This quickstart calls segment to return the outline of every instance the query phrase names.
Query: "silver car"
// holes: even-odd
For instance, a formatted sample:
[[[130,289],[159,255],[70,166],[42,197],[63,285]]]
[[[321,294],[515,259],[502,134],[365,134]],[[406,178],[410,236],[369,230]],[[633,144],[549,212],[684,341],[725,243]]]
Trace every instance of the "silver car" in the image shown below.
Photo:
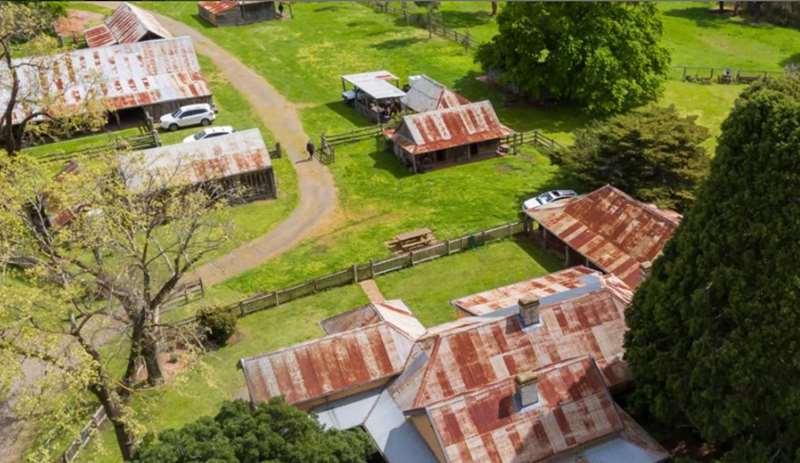
[[[523,211],[529,210],[534,208],[565,199],[577,196],[576,192],[572,190],[552,190],[538,195],[525,201],[522,207]]]
[[[194,104],[180,107],[178,110],[170,114],[163,115],[160,119],[160,125],[162,129],[174,131],[182,127],[197,125],[209,126],[215,119],[215,111],[211,104],[203,103],[201,104]]]

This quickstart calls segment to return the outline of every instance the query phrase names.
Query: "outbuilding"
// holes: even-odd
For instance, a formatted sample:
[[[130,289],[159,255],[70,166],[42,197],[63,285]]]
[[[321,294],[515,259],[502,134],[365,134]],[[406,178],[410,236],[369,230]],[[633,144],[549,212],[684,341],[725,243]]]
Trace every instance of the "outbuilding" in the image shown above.
[[[342,99],[348,104],[352,105],[360,113],[366,117],[372,122],[386,122],[395,114],[401,111],[401,99],[405,96],[405,92],[398,88],[399,78],[387,71],[381,70],[369,72],[341,76],[342,86]]]
[[[164,146],[126,155],[120,162],[121,173],[129,189],[138,193],[150,192],[167,188],[178,188],[198,185],[216,188],[222,186],[225,190],[242,189],[239,193],[241,198],[248,200],[275,198],[277,194],[277,186],[269,152],[258,129],[250,129],[220,137],[216,137],[194,142]]]
[[[439,167],[497,156],[503,137],[510,136],[514,132],[500,122],[490,102],[487,100],[479,102],[403,116],[402,122],[398,128],[385,130],[384,134],[391,139],[395,156],[413,172],[417,173]]]
[[[202,1],[198,2],[198,14],[205,21],[215,26],[233,26],[244,25],[261,21],[279,19],[282,17],[281,12],[282,8],[279,7],[280,2],[273,1],[251,0],[224,0],[222,1]]]
[[[412,112],[424,112],[450,108],[470,103],[466,98],[448,88],[444,85],[425,75],[409,76],[409,85],[405,95],[401,100],[404,110]]]
[[[171,34],[161,25],[151,13],[127,2],[123,2],[104,23],[84,31],[84,36],[88,47],[98,47],[115,44],[122,44],[161,39],[172,38]]]

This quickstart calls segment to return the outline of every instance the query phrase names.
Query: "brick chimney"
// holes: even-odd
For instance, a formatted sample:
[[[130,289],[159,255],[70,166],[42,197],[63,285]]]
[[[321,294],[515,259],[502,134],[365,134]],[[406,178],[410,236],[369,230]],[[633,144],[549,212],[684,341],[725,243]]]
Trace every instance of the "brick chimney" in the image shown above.
[[[539,306],[540,304],[539,297],[534,295],[530,295],[521,297],[518,301],[519,310],[524,326],[530,326],[539,323]]]
[[[538,379],[536,375],[532,372],[524,372],[526,373],[521,373],[515,376],[515,380],[519,402],[519,403],[522,408],[534,405],[539,401],[537,381]]]

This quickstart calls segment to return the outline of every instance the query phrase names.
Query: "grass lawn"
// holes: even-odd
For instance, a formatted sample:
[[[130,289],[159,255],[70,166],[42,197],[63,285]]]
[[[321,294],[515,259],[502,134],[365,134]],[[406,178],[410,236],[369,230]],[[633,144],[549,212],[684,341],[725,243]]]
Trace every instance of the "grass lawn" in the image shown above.
[[[322,336],[318,323],[322,319],[367,303],[366,297],[358,285],[349,285],[291,302],[274,309],[250,315],[239,320],[236,343],[204,356],[202,364],[183,373],[171,384],[146,394],[134,403],[134,408],[148,430],[160,430],[185,424],[205,415],[213,414],[222,400],[245,396],[243,376],[236,366],[239,359]],[[452,299],[546,273],[558,268],[558,260],[529,243],[505,240],[380,277],[376,280],[385,297],[404,299],[425,325],[429,326],[455,319],[455,311],[447,302]],[[93,444],[83,451],[78,461],[119,462],[112,432],[106,426],[94,442],[102,443],[102,450]],[[124,358],[114,363],[117,368],[124,367]]]
[[[103,6],[96,4],[86,2],[78,1],[70,1],[68,5],[68,9],[87,11],[107,15],[112,13],[113,9]]]

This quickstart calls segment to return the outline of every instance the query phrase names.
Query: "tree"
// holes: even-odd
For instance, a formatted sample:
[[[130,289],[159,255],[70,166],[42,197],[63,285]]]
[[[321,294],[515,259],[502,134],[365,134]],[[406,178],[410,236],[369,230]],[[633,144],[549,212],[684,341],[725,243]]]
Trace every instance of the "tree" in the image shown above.
[[[227,239],[224,208],[233,192],[211,187],[163,187],[178,184],[182,179],[180,166],[153,171],[144,170],[139,157],[132,156],[123,164],[111,153],[65,170],[53,179],[51,170],[27,156],[0,158],[0,313],[0,357],[4,366],[0,373],[0,386],[21,374],[18,367],[21,359],[32,358],[47,368],[39,383],[26,388],[30,400],[20,400],[23,415],[43,415],[52,432],[70,423],[61,423],[64,413],[76,418],[75,411],[83,412],[80,399],[88,393],[102,405],[113,426],[123,458],[130,459],[135,448],[137,428],[125,404],[124,397],[134,392],[141,363],[150,385],[158,385],[163,379],[158,357],[161,334],[171,327],[159,322],[160,306],[171,297],[179,282],[197,262]],[[101,344],[118,335],[120,331],[130,339],[126,350],[100,349]],[[123,376],[109,369],[109,363],[117,354],[127,357],[127,368]],[[138,172],[134,179],[119,172]]]
[[[138,463],[187,463],[199,461],[238,462],[255,462],[312,463],[319,462],[356,463],[365,462],[372,452],[370,439],[362,429],[348,431],[326,430],[312,417],[277,398],[253,408],[243,401],[224,402],[215,418],[205,417],[180,429],[164,431],[156,437],[149,435],[139,450],[134,461]]]
[[[708,171],[709,160],[705,150],[701,145],[709,136],[707,129],[696,124],[696,116],[681,117],[675,106],[665,108],[654,107],[615,116],[577,132],[575,144],[553,156],[553,160],[589,188],[596,188],[610,183],[644,201],[656,203],[660,206],[683,210],[692,204],[695,190]]]
[[[491,11],[490,16],[494,16],[498,13],[499,5],[499,0],[493,0],[489,3],[491,3]]]
[[[800,81],[796,77],[756,82],[741,95],[724,125],[710,173],[700,190],[695,205],[690,209],[660,258],[654,263],[651,276],[640,286],[625,317],[630,329],[625,338],[626,355],[637,383],[632,402],[670,426],[691,426],[704,438],[725,448],[735,443],[735,455],[771,456],[760,461],[793,461],[800,437],[800,338],[800,240],[800,202],[797,198],[800,185]],[[731,457],[726,461],[756,461]]]
[[[501,81],[516,87],[538,99],[548,99],[581,105],[589,112],[602,114],[617,112],[639,105],[657,96],[668,71],[669,59],[668,51],[660,45],[662,26],[657,8],[653,3],[643,2],[627,3],[509,2],[497,18],[500,33],[479,49],[476,58],[488,72],[499,73]]]
[[[80,83],[87,89],[85,98],[78,104],[68,105],[62,97],[72,90],[72,86],[64,85],[62,89],[55,85],[46,86],[24,85],[25,81],[38,82],[41,75],[46,75],[55,65],[51,55],[60,50],[52,34],[52,22],[59,15],[65,12],[63,2],[0,2],[0,139],[7,154],[13,156],[20,150],[26,140],[44,139],[55,140],[81,130],[98,130],[105,124],[107,108],[98,95],[101,82],[93,77]],[[23,58],[14,58],[21,55],[27,56]],[[30,78],[24,80],[26,73]]]

